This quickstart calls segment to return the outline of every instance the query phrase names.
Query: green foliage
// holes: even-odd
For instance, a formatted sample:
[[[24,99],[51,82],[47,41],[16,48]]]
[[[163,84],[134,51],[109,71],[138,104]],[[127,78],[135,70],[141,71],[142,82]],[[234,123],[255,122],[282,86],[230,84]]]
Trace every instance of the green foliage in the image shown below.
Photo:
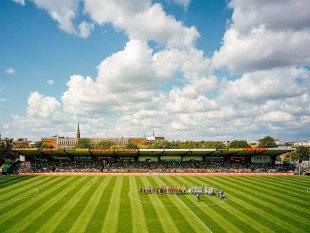
[[[6,138],[2,139],[0,134],[0,165],[7,159],[15,160],[18,156],[16,152],[11,150],[13,146],[13,139]]]
[[[150,149],[151,147],[152,146],[148,144],[147,141],[144,141],[139,144],[141,145],[138,145],[139,149]]]
[[[172,141],[170,142],[166,140],[164,141],[154,143],[151,147],[151,149],[179,149],[181,148],[179,142],[175,141]]]
[[[29,148],[29,146],[28,145],[20,144],[16,144],[18,145],[15,145],[12,147],[16,149],[21,148]]]
[[[1,134],[0,136],[0,148],[6,148],[11,149],[13,146],[13,139],[11,138],[12,139],[5,137],[7,138],[1,139]]]
[[[88,138],[80,138],[75,146],[75,148],[86,149],[92,149],[93,147],[91,140]]]
[[[296,152],[295,152],[298,159],[307,160],[309,160],[309,157],[310,153],[308,148],[303,146],[299,146],[298,148],[297,146]]]
[[[285,157],[283,161],[288,162],[293,161],[291,162],[298,161],[298,158],[296,153],[295,152],[291,152],[291,154],[289,153],[287,153],[286,152]]]
[[[205,143],[200,142],[190,141],[187,141],[183,142],[179,142],[180,148],[183,149],[194,149],[203,148],[203,144]]]
[[[109,149],[114,145],[116,144],[111,140],[105,140],[100,142],[94,147],[97,149]]]
[[[211,149],[226,149],[227,147],[223,142],[217,141],[207,141],[206,143],[205,141],[204,148]]]
[[[12,159],[5,159],[5,164],[10,165],[14,164],[13,163]]]
[[[270,136],[265,136],[264,138],[259,140],[259,144],[258,144],[257,148],[276,148],[278,147],[275,142],[274,138],[273,138]]]
[[[51,145],[44,144],[40,141],[36,141],[35,144],[35,148],[41,148],[46,149],[53,148],[53,146]]]
[[[131,142],[130,142],[126,145],[126,149],[138,149],[138,146],[135,144]]]
[[[246,142],[248,141],[242,140],[235,140],[231,142],[229,146],[229,148],[251,148],[251,146]]]

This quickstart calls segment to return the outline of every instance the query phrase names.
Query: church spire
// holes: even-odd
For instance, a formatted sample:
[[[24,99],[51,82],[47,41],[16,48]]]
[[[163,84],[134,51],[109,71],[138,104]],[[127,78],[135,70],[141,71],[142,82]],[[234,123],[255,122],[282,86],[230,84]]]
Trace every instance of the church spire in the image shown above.
[[[78,122],[77,135],[77,139],[80,139],[80,133],[79,124]]]

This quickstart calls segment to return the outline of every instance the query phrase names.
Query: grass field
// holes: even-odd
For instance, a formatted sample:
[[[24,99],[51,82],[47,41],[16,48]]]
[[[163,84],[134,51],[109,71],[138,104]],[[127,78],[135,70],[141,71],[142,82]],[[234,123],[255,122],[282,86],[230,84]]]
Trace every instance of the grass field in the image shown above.
[[[74,176],[12,176],[0,177],[0,232],[133,232],[263,232],[310,232],[310,177],[300,176],[151,176]],[[206,185],[220,188],[224,188],[226,199],[201,195],[201,202],[197,202],[195,195],[173,195],[139,194],[139,185],[165,185],[180,185],[191,186]]]

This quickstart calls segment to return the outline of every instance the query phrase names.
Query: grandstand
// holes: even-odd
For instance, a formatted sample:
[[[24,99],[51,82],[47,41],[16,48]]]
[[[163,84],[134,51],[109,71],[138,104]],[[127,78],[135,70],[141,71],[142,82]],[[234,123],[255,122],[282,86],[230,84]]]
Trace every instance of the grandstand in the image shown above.
[[[208,149],[75,149],[71,150],[57,149],[14,149],[20,156],[20,161],[32,161],[32,165],[23,163],[19,171],[21,173],[36,173],[59,172],[101,173],[170,173],[196,173],[278,173],[289,173],[293,170],[291,166],[281,166],[279,160],[279,155],[290,151],[289,149],[251,148],[243,149],[228,149],[224,150]],[[45,166],[45,170],[40,169]]]
[[[197,161],[214,160],[226,162],[250,161],[260,156],[260,158],[272,163],[276,161],[280,155],[287,153],[293,150],[292,148],[254,148],[232,149],[73,149],[69,150],[61,149],[39,149],[30,148],[26,149],[12,149],[20,155],[25,156],[25,159],[38,158],[51,158],[63,160],[67,159],[70,160],[81,160],[85,159],[85,161],[106,160],[116,160],[120,159],[124,160],[143,161],[160,161],[164,160],[177,161],[186,161],[195,160]]]

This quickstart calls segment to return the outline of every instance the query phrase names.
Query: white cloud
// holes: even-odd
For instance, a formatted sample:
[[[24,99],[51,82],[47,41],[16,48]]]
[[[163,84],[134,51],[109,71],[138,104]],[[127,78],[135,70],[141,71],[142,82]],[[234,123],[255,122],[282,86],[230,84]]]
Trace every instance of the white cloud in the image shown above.
[[[306,28],[310,29],[310,15],[309,17],[310,8],[308,0],[280,0],[282,1],[274,0],[263,1],[259,0],[252,0],[250,3],[246,0],[233,0],[229,3],[229,7],[234,9],[232,17],[233,24],[232,27],[239,31],[241,34],[245,34],[249,33],[253,29],[260,25],[264,25],[268,29],[274,31],[284,31],[289,30],[296,31],[303,30]]]
[[[53,97],[45,97],[37,92],[32,92],[29,97],[28,100],[27,115],[30,117],[36,118],[49,119],[59,112],[60,110],[61,104]]]
[[[230,2],[230,7],[234,7],[234,12],[232,18],[232,22],[225,34],[223,40],[223,44],[219,51],[214,52],[213,63],[216,67],[227,66],[232,73],[240,73],[261,70],[271,69],[276,67],[308,65],[310,62],[310,49],[308,45],[310,42],[310,20],[309,7],[306,1],[297,2],[293,0],[277,1],[261,1],[257,0],[251,1],[251,4],[244,0],[235,0]]]
[[[123,51],[118,52],[105,59],[98,67],[98,76],[95,80],[90,77],[85,78],[78,75],[72,76],[68,84],[68,89],[64,94],[62,98],[65,111],[79,114],[92,112],[93,113],[104,113],[134,111],[141,108],[150,109],[157,108],[164,103],[163,99],[168,97],[163,96],[160,91],[161,86],[174,78],[175,72],[181,72],[188,83],[183,91],[185,96],[193,96],[206,95],[210,91],[214,89],[217,84],[217,80],[214,76],[209,78],[205,76],[210,75],[210,61],[203,57],[203,53],[194,49],[184,50],[175,49],[169,50],[164,50],[157,53],[153,54],[153,50],[148,47],[147,43],[139,40],[130,40],[126,45]],[[199,101],[204,98],[200,97]]]
[[[94,24],[85,22],[84,20],[78,27],[79,31],[80,37],[85,38],[87,38],[89,36],[91,32],[94,28]]]
[[[7,69],[6,72],[8,74],[13,74],[17,71],[11,67],[12,68]]]
[[[188,6],[191,1],[192,0],[174,0],[176,4],[178,4],[184,6],[184,7],[186,10]]]
[[[59,23],[58,27],[62,30],[68,33],[74,34],[78,34],[78,33],[74,27],[72,20],[76,17],[76,13],[78,10],[80,0],[65,0],[67,1],[59,0],[32,0],[38,7],[47,10],[49,14],[53,19]]]
[[[47,84],[49,85],[53,85],[54,83],[54,81],[52,80],[47,80]]]
[[[115,28],[126,31],[130,38],[144,40],[153,40],[168,46],[169,47],[184,47],[192,46],[197,38],[199,37],[199,34],[195,27],[185,27],[172,16],[167,16],[161,5],[156,3],[152,5],[151,1],[139,0],[130,1],[124,0],[85,0],[84,12],[88,13],[92,19],[100,25],[107,23],[112,23]]]
[[[5,98],[1,98],[0,96],[0,102],[6,102],[6,99]]]
[[[24,6],[25,4],[24,0],[12,0],[15,2],[20,4]]]
[[[146,103],[151,103],[158,94],[155,95],[155,91],[158,91],[162,83],[168,81],[167,77],[159,76],[156,71],[152,66],[153,61],[152,50],[147,46],[146,42],[135,40],[130,40],[127,44],[124,50],[116,53],[105,59],[98,67],[98,76],[95,81],[90,77],[84,78],[78,75],[72,76],[68,84],[68,89],[64,94],[62,98],[64,105],[64,109],[69,112],[78,113],[88,112],[101,113],[133,111],[138,108],[145,107]]]
[[[266,71],[257,71],[249,73],[245,73],[242,77],[233,81],[228,82],[225,88],[225,93],[231,98],[233,97],[238,100],[246,102],[261,102],[272,99],[279,99],[293,97],[302,95],[310,90],[310,72],[303,68],[277,68],[272,70]],[[299,84],[296,82],[297,78],[303,79],[303,83]]]

